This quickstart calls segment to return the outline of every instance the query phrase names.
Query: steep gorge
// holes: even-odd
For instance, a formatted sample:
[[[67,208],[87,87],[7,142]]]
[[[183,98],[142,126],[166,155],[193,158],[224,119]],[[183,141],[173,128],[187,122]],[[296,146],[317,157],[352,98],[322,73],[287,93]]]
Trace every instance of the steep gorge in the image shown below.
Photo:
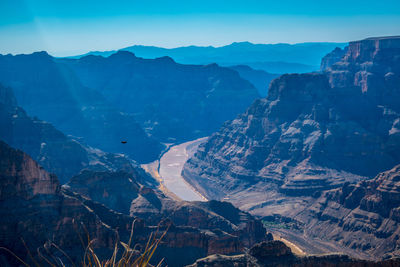
[[[287,218],[304,223],[305,234],[339,244],[350,249],[366,252],[376,258],[385,257],[385,253],[397,255],[396,238],[398,227],[392,216],[392,203],[385,202],[383,195],[373,190],[364,197],[357,188],[364,188],[364,182],[400,163],[400,37],[383,37],[351,42],[344,56],[333,55],[332,63],[340,59],[321,73],[283,75],[272,82],[267,97],[254,102],[247,111],[225,125],[200,146],[197,152],[184,166],[183,177],[209,199],[224,199],[230,201],[238,207],[259,216]],[[356,196],[352,207],[341,207],[343,199],[334,201],[328,196],[339,195],[346,199],[348,194],[350,199]],[[394,184],[389,176],[382,175],[384,184]],[[385,212],[384,216],[368,209],[373,207]],[[394,199],[398,188],[394,186],[389,189]]]

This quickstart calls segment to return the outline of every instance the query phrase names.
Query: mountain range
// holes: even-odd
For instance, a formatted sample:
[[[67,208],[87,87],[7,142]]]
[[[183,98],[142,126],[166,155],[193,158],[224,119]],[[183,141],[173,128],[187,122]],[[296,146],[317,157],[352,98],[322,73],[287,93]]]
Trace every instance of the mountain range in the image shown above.
[[[179,64],[167,57],[156,59],[141,59],[129,52],[122,51],[105,58],[98,56],[90,56],[79,59],[57,59],[50,56],[45,52],[39,52],[29,55],[8,55],[0,56],[0,83],[12,89],[19,106],[23,108],[29,115],[51,123],[59,130],[87,145],[112,153],[124,153],[140,163],[154,161],[164,148],[163,142],[179,142],[205,136],[218,129],[225,120],[233,118],[259,96],[256,88],[249,82],[241,78],[236,71],[214,65],[200,66]]]
[[[172,58],[177,62],[184,64],[198,64],[202,65],[216,63],[222,66],[247,65],[255,69],[263,70],[270,73],[301,73],[315,71],[319,69],[320,61],[322,57],[337,47],[343,48],[348,44],[344,43],[308,43],[288,44],[284,43],[274,44],[255,44],[248,42],[236,42],[229,45],[218,47],[209,46],[205,47],[197,46],[192,46],[173,48],[165,48],[150,46],[136,45],[120,49],[134,53],[138,57],[153,59],[159,57],[168,56]],[[108,56],[118,51],[117,50],[103,52],[97,51],[90,52],[86,54],[73,57],[78,58],[88,55],[97,55]]]
[[[114,106],[124,113],[133,114],[135,118],[151,136],[163,142],[180,142],[206,136],[218,129],[223,122],[230,118],[234,118],[237,114],[245,110],[247,106],[259,96],[256,88],[249,82],[241,77],[237,72],[227,68],[220,67],[215,64],[207,65],[187,65],[179,64],[169,57],[150,59],[139,58],[130,52],[120,51],[108,57],[89,56],[78,59],[57,59],[58,62],[72,71],[85,87],[94,88]]]
[[[131,114],[125,114],[112,105],[96,90],[83,86],[76,76],[66,67],[59,63],[45,52],[38,52],[28,55],[20,55],[14,56],[8,55],[0,56],[0,83],[12,89],[19,106],[23,108],[29,115],[51,123],[58,129],[64,133],[79,138],[86,144],[110,152],[126,153],[137,161],[152,161],[158,156],[163,146],[155,140],[149,137],[135,120]],[[131,141],[125,145],[121,144],[122,139]]]

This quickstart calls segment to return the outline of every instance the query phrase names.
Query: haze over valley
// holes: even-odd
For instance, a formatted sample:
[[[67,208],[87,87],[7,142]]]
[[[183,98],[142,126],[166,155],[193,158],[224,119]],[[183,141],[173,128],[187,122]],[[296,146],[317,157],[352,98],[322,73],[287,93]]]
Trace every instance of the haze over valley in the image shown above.
[[[0,195],[0,266],[175,266],[210,267],[229,266],[244,267],[257,266],[400,266],[400,4],[392,0],[324,3],[285,1],[281,3],[250,1],[245,5],[240,2],[204,1],[201,6],[191,1],[154,2],[122,1],[55,2],[29,1],[4,1],[0,5]]]

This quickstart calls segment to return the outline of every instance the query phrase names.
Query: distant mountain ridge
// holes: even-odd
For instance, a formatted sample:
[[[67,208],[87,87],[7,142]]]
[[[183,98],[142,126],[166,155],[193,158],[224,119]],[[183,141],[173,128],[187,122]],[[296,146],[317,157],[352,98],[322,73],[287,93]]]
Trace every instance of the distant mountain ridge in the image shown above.
[[[247,80],[253,84],[257,89],[261,97],[263,97],[267,96],[268,88],[271,81],[276,78],[280,76],[279,74],[273,74],[266,72],[262,70],[256,70],[246,65],[236,65],[238,66],[234,66],[228,67],[238,72],[239,74],[242,78]]]
[[[272,73],[302,73],[306,72],[317,71],[319,68],[321,58],[337,47],[344,48],[348,43],[330,43],[326,42],[316,43],[309,43],[287,44],[283,43],[277,44],[255,44],[248,42],[236,42],[229,45],[218,47],[209,46],[205,47],[199,46],[192,46],[172,48],[165,48],[150,46],[136,45],[120,49],[134,53],[136,56],[146,58],[153,58],[169,56],[179,63],[188,64],[205,64],[216,63],[222,66],[243,65],[247,65],[253,68],[263,70]],[[78,58],[88,55],[94,55],[109,56],[119,50],[103,51],[105,52],[95,51],[73,57]]]
[[[179,142],[191,140],[206,136],[218,129],[225,120],[233,118],[242,111],[260,95],[251,83],[241,77],[236,71],[213,64],[205,65],[186,65],[177,63],[171,58],[166,56],[154,59],[146,59],[138,57],[127,51],[119,51],[109,57],[95,56],[88,56],[77,59],[56,59],[59,64],[68,68],[85,87],[94,89],[99,93],[110,103],[124,113],[133,114],[142,127],[153,137],[164,142]]]
[[[42,120],[49,122],[65,134],[74,136],[80,142],[107,152],[126,154],[139,163],[146,163],[156,159],[163,148],[162,142],[179,142],[194,139],[208,135],[219,128],[224,121],[233,118],[259,96],[252,84],[240,76],[236,71],[213,64],[204,66],[179,64],[169,57],[163,57],[155,59],[142,59],[127,51],[120,51],[108,57],[89,56],[78,59],[57,59],[44,52],[38,52],[28,55],[0,55],[0,83],[12,88],[19,105],[31,116],[36,116]]]
[[[108,152],[117,153],[125,153],[138,162],[149,162],[157,158],[163,146],[158,142],[147,135],[131,114],[123,113],[110,103],[98,92],[92,88],[85,87],[74,73],[66,66],[58,63],[56,59],[44,52],[38,52],[28,55],[0,55],[0,83],[7,87],[11,87],[19,105],[31,116],[35,116],[54,125],[59,130],[68,135],[72,135],[79,138],[81,142]],[[121,144],[121,140],[128,140],[128,144]]]

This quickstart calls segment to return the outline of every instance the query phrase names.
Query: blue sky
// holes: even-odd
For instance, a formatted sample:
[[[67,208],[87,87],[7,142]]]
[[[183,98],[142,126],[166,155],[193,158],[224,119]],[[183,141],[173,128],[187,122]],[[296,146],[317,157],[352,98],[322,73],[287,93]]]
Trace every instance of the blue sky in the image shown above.
[[[171,47],[190,45],[206,45],[221,46],[237,41],[248,41],[256,43],[276,43],[285,42],[289,43],[327,41],[342,42],[360,39],[372,36],[393,35],[400,35],[400,0],[394,0],[347,0],[327,1],[305,0],[301,1],[287,0],[265,1],[253,0],[231,1],[209,0],[195,1],[191,0],[177,1],[144,0],[116,1],[68,0],[0,0],[0,53],[28,53],[40,50],[45,50],[54,55],[61,56],[78,54],[93,50],[111,50],[137,44]]]

